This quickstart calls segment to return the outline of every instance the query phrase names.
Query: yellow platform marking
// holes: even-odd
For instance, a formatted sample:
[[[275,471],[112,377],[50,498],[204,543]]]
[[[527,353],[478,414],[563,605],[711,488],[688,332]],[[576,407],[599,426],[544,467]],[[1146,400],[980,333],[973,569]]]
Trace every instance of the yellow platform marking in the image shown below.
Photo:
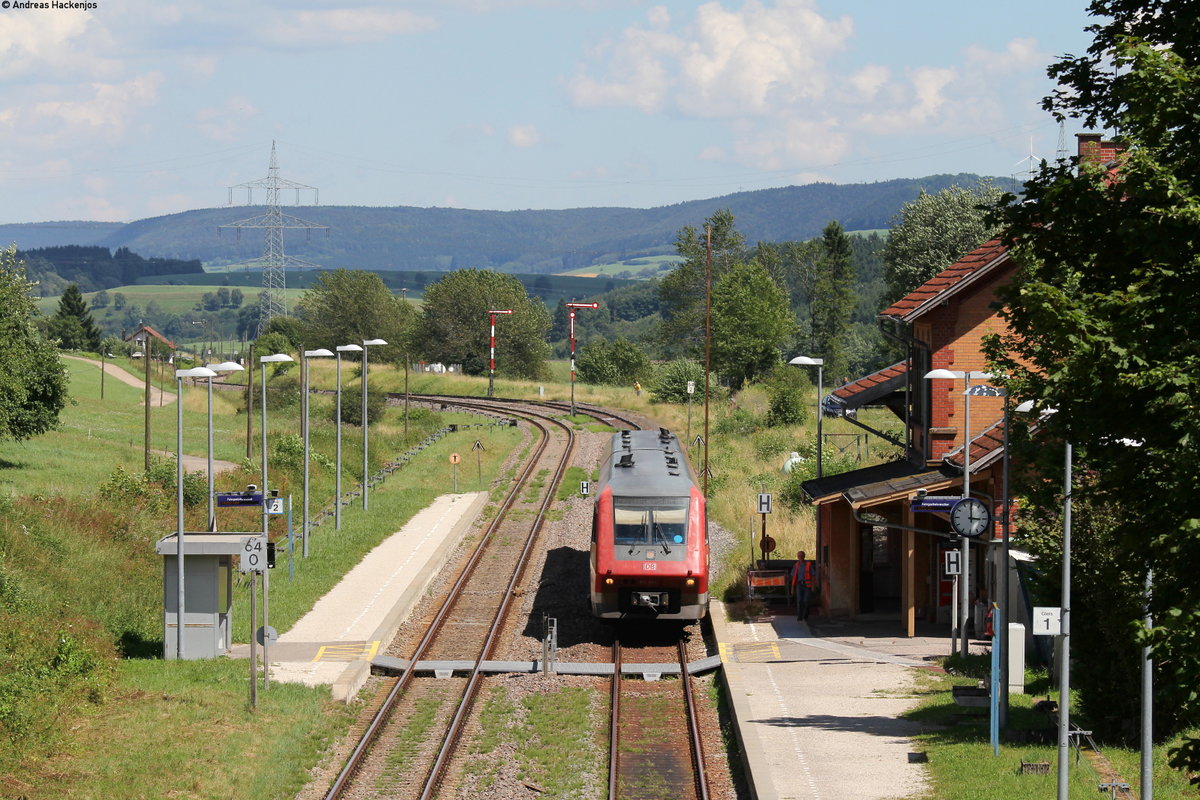
[[[731,644],[722,642],[718,642],[718,651],[722,662],[759,663],[781,660],[779,645],[777,641],[754,642]]]
[[[377,641],[331,645],[322,645],[313,659],[314,662],[327,661],[342,661],[369,660],[377,654],[381,642]]]

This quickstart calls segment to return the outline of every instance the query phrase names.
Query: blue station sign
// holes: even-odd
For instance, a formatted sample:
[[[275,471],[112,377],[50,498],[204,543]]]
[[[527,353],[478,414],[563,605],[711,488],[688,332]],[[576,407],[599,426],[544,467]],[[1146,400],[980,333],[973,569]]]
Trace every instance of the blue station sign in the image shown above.
[[[961,496],[931,496],[916,497],[911,500],[911,510],[914,512],[950,512],[953,508],[962,498]]]
[[[217,507],[261,506],[263,502],[263,494],[260,492],[255,493],[241,492],[218,492],[216,495]]]

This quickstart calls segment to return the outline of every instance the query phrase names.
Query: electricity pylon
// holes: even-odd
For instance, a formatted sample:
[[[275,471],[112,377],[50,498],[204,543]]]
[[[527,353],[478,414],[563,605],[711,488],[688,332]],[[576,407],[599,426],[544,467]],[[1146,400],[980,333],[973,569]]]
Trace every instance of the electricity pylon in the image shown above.
[[[243,229],[259,228],[266,230],[264,254],[259,258],[233,265],[229,268],[248,269],[262,268],[263,274],[263,293],[260,301],[259,332],[264,332],[272,317],[287,315],[285,296],[286,283],[285,268],[317,268],[318,265],[284,253],[283,229],[326,229],[328,227],[282,213],[280,202],[280,189],[293,189],[296,193],[296,205],[300,205],[301,191],[313,192],[313,205],[317,204],[318,192],[317,188],[280,178],[275,145],[273,140],[268,174],[266,178],[248,182],[229,187],[229,205],[233,205],[233,190],[241,188],[247,189],[247,204],[252,204],[254,189],[266,189],[266,214],[219,226],[226,228]]]

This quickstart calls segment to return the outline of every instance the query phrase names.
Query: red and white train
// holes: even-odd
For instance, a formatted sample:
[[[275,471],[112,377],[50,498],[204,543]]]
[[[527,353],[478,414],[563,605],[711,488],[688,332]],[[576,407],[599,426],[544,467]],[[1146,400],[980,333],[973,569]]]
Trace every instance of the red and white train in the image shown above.
[[[657,431],[622,431],[613,435],[610,449],[601,471],[594,502],[590,558],[591,602],[593,614],[601,618],[624,619],[696,620],[707,615],[709,573],[705,499],[676,436],[665,429]]]

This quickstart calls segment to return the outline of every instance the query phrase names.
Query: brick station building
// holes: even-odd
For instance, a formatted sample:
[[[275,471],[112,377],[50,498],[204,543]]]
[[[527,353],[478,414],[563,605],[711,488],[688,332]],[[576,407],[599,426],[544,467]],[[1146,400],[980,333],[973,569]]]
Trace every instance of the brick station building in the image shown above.
[[[966,417],[965,378],[928,380],[923,377],[934,368],[969,374],[986,371],[981,342],[985,336],[1007,330],[1000,314],[996,291],[1011,281],[1017,268],[1007,247],[998,237],[969,252],[876,317],[885,335],[903,348],[904,360],[842,386],[821,399],[823,412],[843,418],[902,447],[903,457],[891,462],[803,483],[803,489],[816,508],[821,610],[822,616],[894,615],[904,635],[914,635],[916,622],[950,623],[951,581],[942,578],[943,553],[960,547],[946,513],[913,511],[911,501],[922,490],[929,495],[961,495],[968,460],[970,495],[984,501],[992,511],[993,524],[972,544],[968,596],[981,604],[999,598],[1005,573],[1010,581],[1011,621],[1028,621],[1011,562],[1006,572],[1000,545],[1003,540],[1004,397],[972,395],[969,421]],[[1115,170],[1120,148],[1096,134],[1078,135],[1079,157]],[[903,421],[902,438],[873,429],[856,419],[854,411],[866,405],[884,405]],[[971,386],[990,385],[985,377],[972,377]],[[963,447],[968,441],[971,449],[967,460]]]

